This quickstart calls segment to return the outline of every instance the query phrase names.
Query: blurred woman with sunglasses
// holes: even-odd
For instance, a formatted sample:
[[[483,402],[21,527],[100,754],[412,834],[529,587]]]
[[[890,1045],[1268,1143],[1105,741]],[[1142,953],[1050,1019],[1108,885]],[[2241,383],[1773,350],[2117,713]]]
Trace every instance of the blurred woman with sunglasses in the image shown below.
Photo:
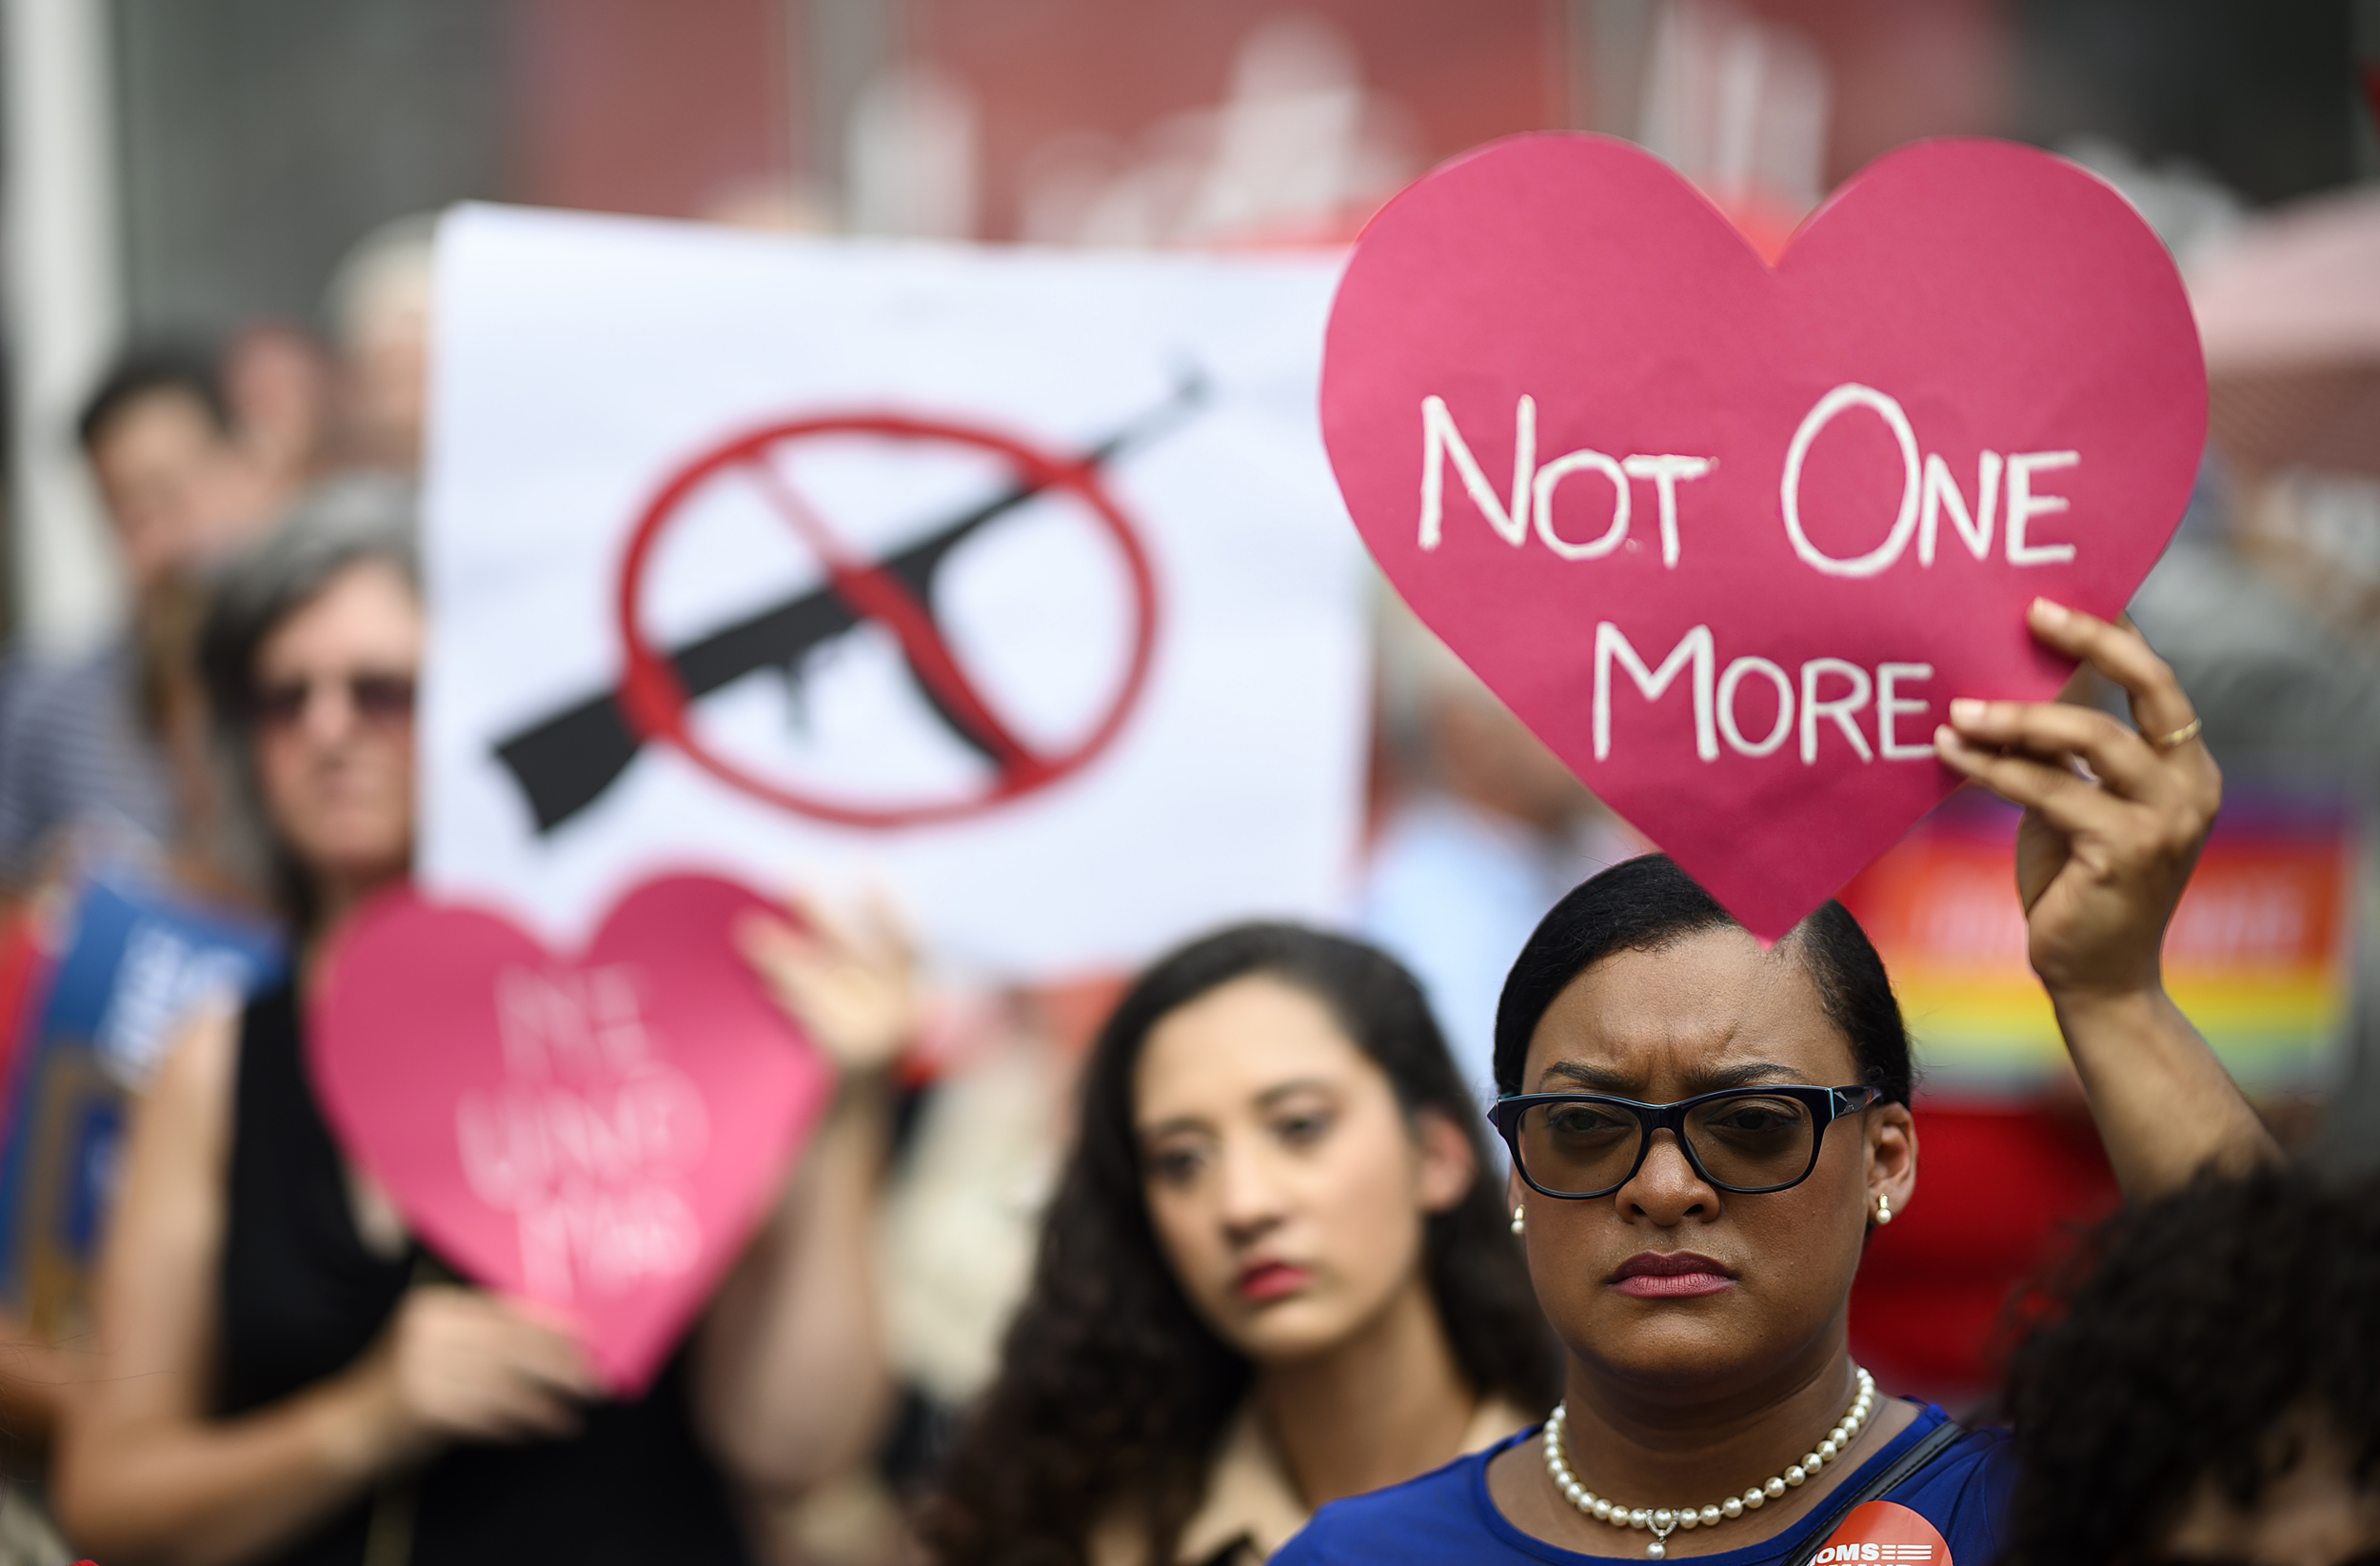
[[[1880,961],[1854,922],[1832,902],[1766,949],[1666,859],[1625,862],[1582,885],[1548,915],[1512,967],[1497,1024],[1497,1122],[1515,1156],[1509,1195],[1539,1301],[1568,1352],[1563,1400],[1544,1426],[1398,1489],[1328,1507],[1279,1557],[1283,1566],[1703,1557],[1735,1566],[1880,1559],[1983,1565],[1996,1553],[2012,1472],[1999,1433],[1963,1431],[1939,1410],[1884,1397],[1849,1356],[1848,1298],[1867,1233],[1906,1208],[1919,1191],[1907,1037]],[[1944,763],[2027,808],[2015,857],[2030,946],[2119,1179],[2132,1198],[2172,1190],[2208,1164],[2247,1167],[2271,1155],[2271,1142],[2222,1068],[2160,987],[2158,950],[2219,800],[2219,778],[2172,674],[2132,631],[2037,601],[2033,635],[2124,688],[2137,729],[2092,709],[2063,704],[1954,702],[1935,744]]]
[[[1398,1481],[1510,1435],[1549,1404],[1555,1362],[1514,1244],[1478,1113],[1414,979],[1375,948],[1299,927],[1258,924],[1225,930],[1163,958],[1140,978],[1107,1022],[1086,1066],[1077,1142],[1047,1214],[1035,1276],[1008,1337],[1002,1372],[958,1445],[922,1523],[925,1544],[944,1566],[1086,1561],[1095,1566],[1252,1566],[1273,1553],[1320,1503]]]
[[[325,940],[360,902],[408,873],[415,822],[413,702],[424,631],[411,546],[411,496],[396,484],[359,480],[321,491],[223,583],[201,645],[209,697],[254,807],[296,945],[296,983],[192,1032],[161,1069],[136,1111],[96,1291],[102,1369],[69,1413],[55,1477],[58,1511],[77,1545],[114,1566],[149,1562],[744,1561],[734,1487],[792,1490],[863,1455],[884,1390],[874,1345],[864,1209],[876,1117],[840,1104],[814,1140],[788,1191],[690,1339],[639,1401],[605,1402],[572,1338],[535,1311],[453,1281],[407,1232],[393,1206],[337,1152],[306,1076],[300,998]],[[766,975],[799,995],[800,973]]]

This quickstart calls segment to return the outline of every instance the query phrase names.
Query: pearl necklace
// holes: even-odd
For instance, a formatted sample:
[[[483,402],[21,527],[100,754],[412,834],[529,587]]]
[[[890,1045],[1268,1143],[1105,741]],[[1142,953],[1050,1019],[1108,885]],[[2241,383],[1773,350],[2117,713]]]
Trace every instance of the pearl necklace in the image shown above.
[[[1874,1404],[1874,1383],[1869,1373],[1854,1366],[1860,1390],[1836,1425],[1797,1465],[1717,1504],[1696,1508],[1649,1510],[1630,1508],[1597,1496],[1578,1483],[1563,1455],[1567,1402],[1556,1406],[1544,1429],[1542,1442],[1547,1472],[1557,1489],[1580,1512],[1616,1527],[1649,1530],[1654,1536],[1646,1550],[1652,1559],[1666,1556],[1666,1539],[1675,1530],[1715,1526],[1758,1509],[1816,1476],[1823,1465],[1844,1456],[1872,1415]]]

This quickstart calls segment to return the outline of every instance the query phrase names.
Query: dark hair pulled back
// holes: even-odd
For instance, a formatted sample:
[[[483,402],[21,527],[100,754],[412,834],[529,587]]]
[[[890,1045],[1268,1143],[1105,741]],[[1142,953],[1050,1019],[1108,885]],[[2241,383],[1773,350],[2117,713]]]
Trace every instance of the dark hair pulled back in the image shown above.
[[[1085,1066],[1077,1140],[1047,1213],[1031,1288],[1006,1338],[1002,1373],[961,1437],[920,1525],[930,1551],[948,1566],[1017,1566],[1084,1561],[1092,1530],[1119,1508],[1146,1536],[1154,1561],[1165,1561],[1200,1499],[1213,1449],[1252,1382],[1253,1367],[1200,1320],[1165,1261],[1147,1213],[1135,1123],[1134,1075],[1150,1032],[1166,1015],[1235,980],[1262,974],[1297,986],[1322,1001],[1356,1045],[1383,1072],[1406,1113],[1439,1112],[1470,1138],[1480,1174],[1459,1204],[1426,1219],[1423,1268],[1453,1354],[1474,1389],[1539,1412],[1552,1399],[1557,1360],[1501,1205],[1500,1160],[1490,1157],[1478,1107],[1463,1084],[1418,984],[1396,961],[1369,945],[1293,925],[1260,922],[1230,928],[1180,948],[1144,972],[1107,1021]]]
[[[1657,951],[1703,930],[1743,926],[1666,855],[1653,854],[1616,863],[1574,889],[1545,916],[1515,961],[1500,997],[1495,1031],[1495,1077],[1499,1094],[1523,1092],[1521,1081],[1529,1042],[1546,1011],[1572,981],[1618,951]],[[1805,963],[1826,1013],[1848,1041],[1862,1082],[1881,1089],[1889,1101],[1909,1103],[1914,1077],[1907,1031],[1880,958],[1854,919],[1832,899],[1795,926],[1783,942]]]

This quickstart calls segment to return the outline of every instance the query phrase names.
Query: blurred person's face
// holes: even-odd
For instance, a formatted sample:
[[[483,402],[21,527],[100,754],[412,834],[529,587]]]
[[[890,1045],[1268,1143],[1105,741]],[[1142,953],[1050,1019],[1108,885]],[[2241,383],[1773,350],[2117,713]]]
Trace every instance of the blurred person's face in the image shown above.
[[[276,833],[320,885],[336,896],[350,896],[406,873],[413,832],[413,691],[422,641],[422,616],[414,589],[392,565],[368,561],[349,567],[280,623],[259,646],[255,669],[254,750],[267,810]]]
[[[429,314],[427,295],[392,287],[344,348],[341,369],[342,438],[349,460],[360,466],[408,474],[418,468],[426,416]]]
[[[285,327],[264,326],[242,332],[226,347],[223,368],[224,388],[244,440],[267,485],[278,498],[299,487],[320,453],[329,397],[328,369],[318,347],[302,333]]]
[[[1666,1387],[1712,1407],[1757,1407],[1815,1374],[1844,1340],[1848,1297],[1878,1190],[1899,1210],[1914,1182],[1915,1145],[1906,1107],[1885,1103],[1829,1126],[1809,1178],[1784,1190],[1750,1196],[1720,1191],[1697,1177],[1670,1131],[1656,1132],[1636,1175],[1610,1196],[1586,1200],[1543,1197],[1511,1176],[1512,1200],[1526,1207],[1527,1259],[1542,1309],[1577,1363],[1620,1384]],[[1573,979],[1537,1024],[1525,1060],[1520,1091],[1595,1093],[1664,1104],[1715,1090],[1785,1083],[1838,1088],[1861,1080],[1848,1041],[1825,1013],[1816,988],[1789,940],[1765,952],[1746,931],[1731,928],[1696,932],[1657,950],[1617,952]],[[1625,1265],[1649,1254],[1669,1263],[1643,1276]]]
[[[246,470],[236,448],[194,393],[165,387],[137,397],[103,422],[90,442],[89,462],[136,592],[143,594],[178,570],[223,555],[246,540],[250,521]]]
[[[2201,1479],[2163,1549],[2152,1556],[2155,1566],[2380,1566],[2380,1492],[2354,1480],[2345,1444],[2330,1429],[2292,1419],[2276,1438],[2298,1445],[2297,1459],[2270,1480],[2254,1505],[2243,1510],[2210,1477]]]
[[[1460,1201],[1476,1174],[1464,1134],[1440,1115],[1404,1113],[1385,1074],[1347,1037],[1325,1005],[1299,987],[1268,976],[1251,976],[1224,984],[1170,1013],[1150,1031],[1135,1075],[1136,1129],[1145,1169],[1145,1199],[1160,1244],[1193,1308],[1223,1341],[1257,1363],[1294,1361],[1332,1351],[1384,1318],[1408,1292],[1427,1289],[1421,1267],[1425,1219]]]

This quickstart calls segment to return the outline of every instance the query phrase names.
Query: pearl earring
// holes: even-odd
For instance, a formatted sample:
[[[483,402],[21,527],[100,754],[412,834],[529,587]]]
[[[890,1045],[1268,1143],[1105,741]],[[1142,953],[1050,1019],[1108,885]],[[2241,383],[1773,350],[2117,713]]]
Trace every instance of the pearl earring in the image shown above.
[[[1525,1235],[1525,1207],[1517,1205],[1514,1210],[1511,1224],[1511,1232],[1516,1236]]]
[[[1874,1221],[1878,1226],[1888,1225],[1893,1220],[1894,1216],[1884,1194],[1880,1193],[1876,1197]]]

